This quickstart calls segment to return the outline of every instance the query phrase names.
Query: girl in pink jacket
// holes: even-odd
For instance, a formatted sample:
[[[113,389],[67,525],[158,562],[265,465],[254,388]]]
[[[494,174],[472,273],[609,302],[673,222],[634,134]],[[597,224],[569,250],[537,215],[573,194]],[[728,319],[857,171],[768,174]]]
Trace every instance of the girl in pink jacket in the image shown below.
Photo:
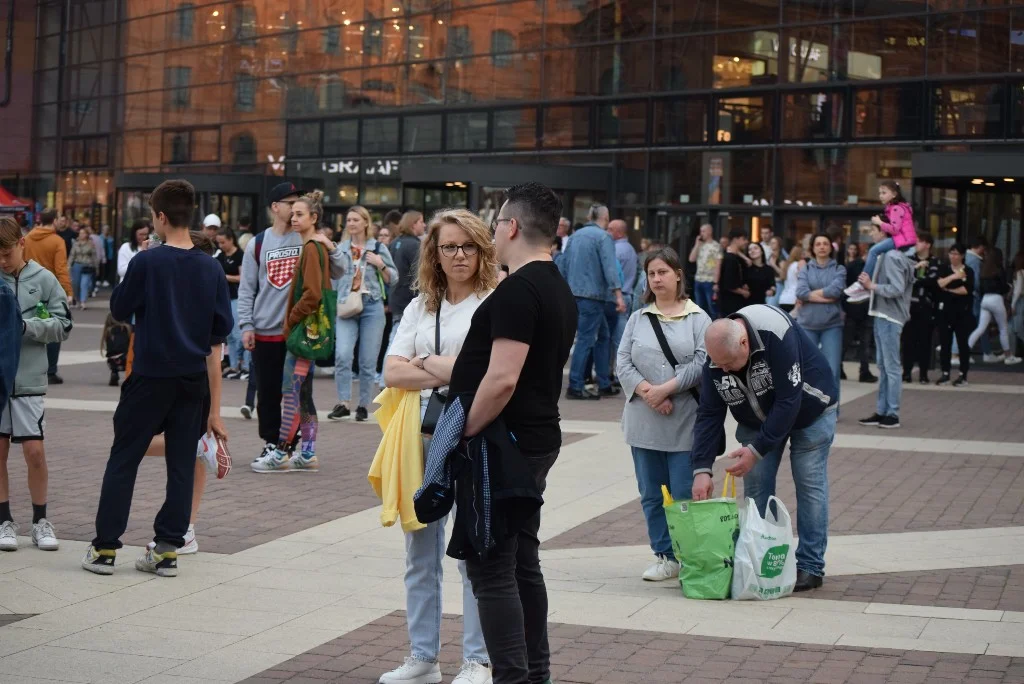
[[[895,181],[887,180],[879,184],[879,198],[884,205],[885,219],[878,215],[873,216],[871,222],[891,237],[872,246],[868,253],[863,272],[873,277],[876,262],[880,254],[896,249],[901,250],[916,244],[917,240],[916,230],[914,226],[912,210],[902,195],[899,184]],[[857,281],[844,291],[848,296],[848,301],[855,303],[869,298],[870,293]]]

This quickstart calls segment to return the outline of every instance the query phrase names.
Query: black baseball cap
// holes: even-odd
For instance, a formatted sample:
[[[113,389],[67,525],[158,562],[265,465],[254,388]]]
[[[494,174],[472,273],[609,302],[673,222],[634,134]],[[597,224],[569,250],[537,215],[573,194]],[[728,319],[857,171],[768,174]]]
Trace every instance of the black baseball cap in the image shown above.
[[[273,187],[268,194],[268,204],[278,202],[291,195],[299,195],[304,194],[296,186],[294,183],[288,182],[284,182]]]

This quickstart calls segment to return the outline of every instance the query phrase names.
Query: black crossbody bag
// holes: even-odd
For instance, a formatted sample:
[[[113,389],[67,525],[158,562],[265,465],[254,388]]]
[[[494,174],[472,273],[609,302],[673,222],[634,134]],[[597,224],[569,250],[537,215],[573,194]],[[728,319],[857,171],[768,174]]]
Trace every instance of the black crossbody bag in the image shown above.
[[[429,399],[421,424],[421,434],[433,435],[437,424],[441,417],[448,398],[446,394],[438,389],[434,389]],[[435,354],[439,356],[440,346],[440,315],[441,303],[439,300],[438,307],[435,319]]]

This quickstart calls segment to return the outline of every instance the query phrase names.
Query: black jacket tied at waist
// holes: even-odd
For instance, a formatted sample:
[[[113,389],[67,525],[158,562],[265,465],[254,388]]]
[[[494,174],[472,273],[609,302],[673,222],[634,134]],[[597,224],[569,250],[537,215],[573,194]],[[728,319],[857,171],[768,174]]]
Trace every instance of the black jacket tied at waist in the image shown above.
[[[447,549],[447,555],[462,560],[473,554],[483,559],[500,541],[519,532],[526,520],[533,516],[544,502],[532,473],[501,418],[497,418],[480,434],[468,440],[462,440],[466,421],[473,396],[465,394],[451,397],[437,425],[427,453],[423,484],[414,497],[415,514],[420,522],[429,523],[444,518],[456,504],[456,514],[452,537]]]

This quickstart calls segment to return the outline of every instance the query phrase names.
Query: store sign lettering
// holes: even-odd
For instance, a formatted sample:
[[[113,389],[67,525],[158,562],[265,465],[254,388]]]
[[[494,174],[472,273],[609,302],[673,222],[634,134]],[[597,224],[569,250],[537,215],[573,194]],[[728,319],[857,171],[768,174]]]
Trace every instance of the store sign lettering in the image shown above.
[[[384,160],[378,159],[366,163],[362,170],[364,176],[391,176],[398,173],[399,160]],[[362,167],[358,161],[346,160],[340,160],[333,162],[323,162],[322,170],[328,173],[342,175],[358,175]]]

